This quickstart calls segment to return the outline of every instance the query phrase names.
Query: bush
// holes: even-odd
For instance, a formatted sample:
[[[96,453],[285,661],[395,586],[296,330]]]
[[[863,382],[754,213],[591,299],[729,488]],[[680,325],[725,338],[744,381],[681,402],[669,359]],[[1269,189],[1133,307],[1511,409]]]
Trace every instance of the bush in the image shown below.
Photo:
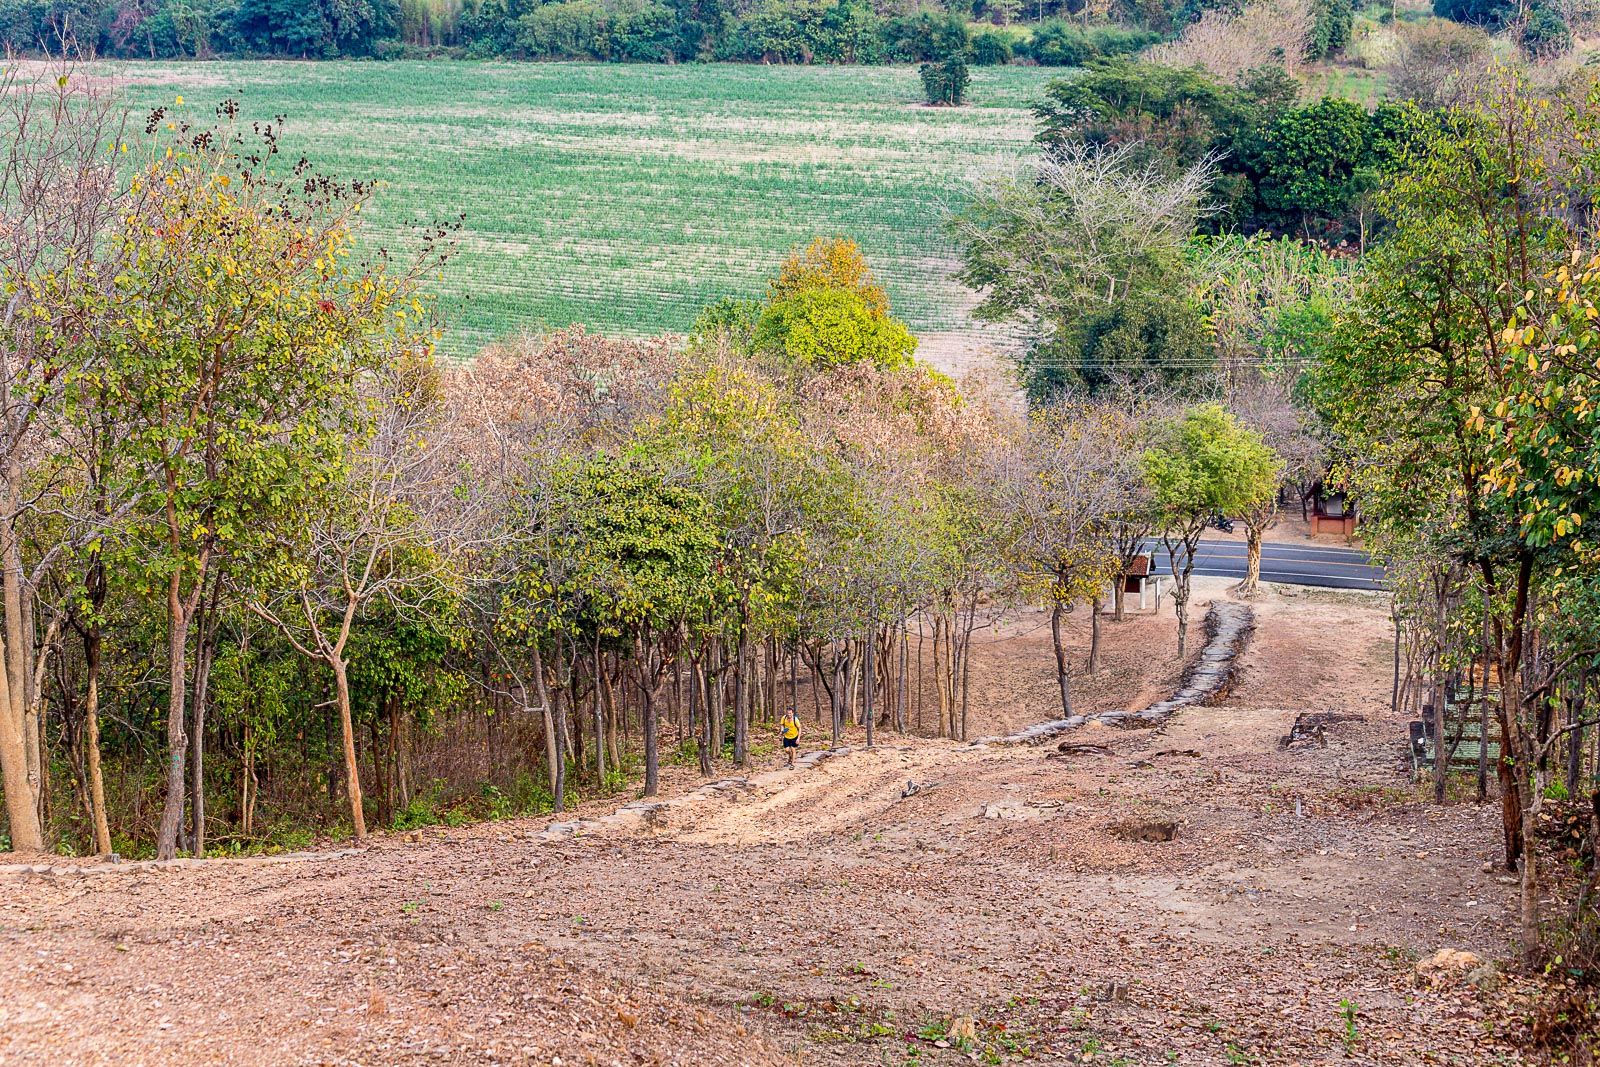
[[[1089,30],[1089,42],[1097,56],[1112,57],[1139,52],[1161,40],[1161,35],[1152,31],[1118,26],[1098,26]]]
[[[1014,56],[1014,50],[1011,37],[998,31],[986,30],[972,36],[972,51],[974,62],[981,66],[1003,65],[1011,61]]]
[[[1051,19],[1037,27],[1029,43],[1029,55],[1042,66],[1081,66],[1095,56],[1094,50],[1087,34],[1081,29],[1058,19]]]
[[[917,342],[903,324],[890,316],[874,314],[859,294],[846,289],[816,287],[768,303],[757,324],[754,339],[757,350],[781,353],[799,367],[817,369],[864,363],[887,369],[910,367]]]
[[[1549,58],[1569,52],[1573,45],[1573,37],[1569,27],[1559,12],[1549,6],[1541,5],[1533,8],[1522,27],[1520,44],[1529,55],[1539,58]]]
[[[1515,10],[1515,6],[1505,0],[1433,0],[1433,12],[1438,17],[1491,30],[1502,27]]]
[[[927,102],[934,106],[958,106],[964,103],[970,77],[967,65],[961,57],[952,57],[941,62],[924,64],[919,68]]]
[[[606,10],[594,0],[564,0],[541,6],[519,19],[518,47],[531,57],[552,59],[573,58],[606,58],[608,45],[605,39],[606,23]]]
[[[972,42],[967,22],[956,14],[923,9],[911,14],[892,19],[884,26],[884,40],[888,57],[895,62],[932,62],[969,54]]]
[[[691,346],[714,345],[719,342],[725,342],[736,351],[747,352],[751,349],[753,335],[761,313],[761,306],[757,301],[734,298],[724,298],[704,307],[697,316],[689,334]]]

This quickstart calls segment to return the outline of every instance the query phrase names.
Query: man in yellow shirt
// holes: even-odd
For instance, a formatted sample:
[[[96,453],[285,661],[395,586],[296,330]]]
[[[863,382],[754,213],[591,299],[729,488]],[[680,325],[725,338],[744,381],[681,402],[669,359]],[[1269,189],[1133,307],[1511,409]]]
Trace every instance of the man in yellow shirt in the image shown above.
[[[800,723],[794,711],[786,711],[780,723],[780,730],[782,738],[782,745],[788,759],[788,766],[793,770],[801,729]]]

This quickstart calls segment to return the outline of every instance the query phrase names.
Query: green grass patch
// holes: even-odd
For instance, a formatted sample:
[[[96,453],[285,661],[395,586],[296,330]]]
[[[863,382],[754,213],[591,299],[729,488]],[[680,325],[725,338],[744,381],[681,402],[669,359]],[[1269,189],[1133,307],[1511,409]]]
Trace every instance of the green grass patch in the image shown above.
[[[961,202],[969,175],[1029,153],[1035,126],[1029,107],[1061,70],[1021,67],[977,68],[965,108],[928,108],[913,67],[481,63],[251,62],[104,64],[139,110],[184,98],[183,115],[204,122],[220,99],[236,96],[247,120],[288,119],[282,150],[291,160],[303,153],[324,171],[383,183],[367,216],[366,244],[396,249],[412,244],[418,221],[465,217],[459,257],[433,285],[447,314],[446,352],[460,357],[515,331],[584,323],[604,333],[635,335],[687,330],[700,306],[725,296],[756,297],[786,251],[820,233],[853,236],[883,279],[899,314],[918,332],[971,330],[964,289],[950,277],[954,254],[940,227],[944,206]]]

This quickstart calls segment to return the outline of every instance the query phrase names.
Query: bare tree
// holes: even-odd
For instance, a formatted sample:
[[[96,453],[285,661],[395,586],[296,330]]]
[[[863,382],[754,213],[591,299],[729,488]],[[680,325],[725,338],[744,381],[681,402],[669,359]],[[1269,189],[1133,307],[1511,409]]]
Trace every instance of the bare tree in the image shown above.
[[[1225,404],[1245,425],[1255,430],[1284,463],[1280,490],[1251,502],[1239,515],[1246,526],[1247,547],[1246,574],[1235,590],[1244,597],[1258,593],[1263,535],[1278,522],[1284,487],[1293,486],[1303,496],[1325,470],[1326,452],[1322,439],[1317,435],[1314,416],[1295,403],[1290,383],[1282,378],[1259,378],[1231,382]]]
[[[1070,658],[1063,631],[1063,615],[1084,599],[1093,601],[1096,613],[1105,586],[1121,569],[1114,528],[1122,507],[1123,471],[1126,449],[1118,431],[1117,412],[1106,406],[1066,402],[1037,411],[1009,449],[999,454],[989,479],[1006,526],[1005,552],[1023,587],[1043,596],[1051,611],[1051,626],[1063,718],[1073,715],[1070,687]]]
[[[1279,65],[1292,74],[1303,64],[1317,17],[1311,0],[1257,0],[1236,12],[1221,7],[1207,10],[1174,41],[1154,47],[1146,53],[1147,61],[1173,67],[1202,67],[1226,81],[1234,81],[1246,72],[1270,65]]]
[[[325,505],[283,531],[275,566],[264,569],[270,579],[264,591],[245,589],[247,607],[279,630],[298,652],[329,667],[334,679],[334,701],[341,728],[348,797],[356,838],[366,837],[348,675],[350,634],[364,610],[381,601],[400,615],[422,615],[453,599],[458,587],[458,566],[469,543],[482,529],[476,514],[463,514],[463,500],[470,500],[455,477],[456,442],[442,424],[440,407],[429,402],[431,364],[414,364],[383,375],[368,400],[377,414],[370,432],[353,444],[342,479],[325,497]]]

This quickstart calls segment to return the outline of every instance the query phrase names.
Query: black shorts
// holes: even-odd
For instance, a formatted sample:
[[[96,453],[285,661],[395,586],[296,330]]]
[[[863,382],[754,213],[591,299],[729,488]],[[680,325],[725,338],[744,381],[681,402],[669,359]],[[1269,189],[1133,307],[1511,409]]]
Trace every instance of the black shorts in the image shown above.
[[[798,738],[782,738],[782,744],[784,748],[798,748]]]

